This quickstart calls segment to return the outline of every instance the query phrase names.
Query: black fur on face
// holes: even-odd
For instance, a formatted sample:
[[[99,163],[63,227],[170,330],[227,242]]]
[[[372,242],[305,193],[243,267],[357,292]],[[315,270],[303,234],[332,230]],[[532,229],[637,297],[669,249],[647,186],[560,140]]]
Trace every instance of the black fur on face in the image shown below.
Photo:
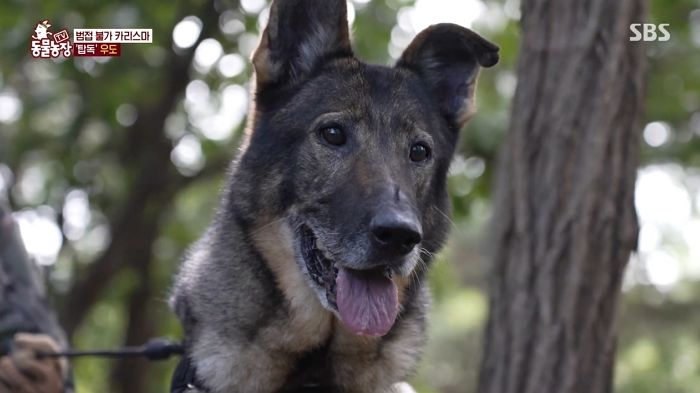
[[[498,60],[497,47],[465,28],[447,24],[432,26],[417,36],[394,68],[366,64],[353,57],[350,47],[344,0],[287,0],[273,2],[270,21],[253,60],[256,70],[256,86],[253,116],[246,146],[229,183],[229,200],[239,219],[252,223],[262,220],[287,219],[294,228],[297,239],[297,256],[326,306],[333,307],[333,269],[339,266],[356,270],[379,269],[404,277],[422,273],[420,261],[428,262],[447,237],[449,206],[446,188],[447,171],[454,152],[459,130],[473,113],[474,92],[479,66],[493,66]],[[401,252],[388,252],[377,245],[376,221],[390,213],[411,227]]]

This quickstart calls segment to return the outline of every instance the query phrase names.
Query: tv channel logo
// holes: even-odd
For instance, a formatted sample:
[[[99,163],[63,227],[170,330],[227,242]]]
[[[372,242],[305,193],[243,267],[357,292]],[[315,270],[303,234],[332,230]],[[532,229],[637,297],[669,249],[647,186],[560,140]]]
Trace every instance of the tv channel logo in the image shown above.
[[[643,41],[657,41],[664,42],[669,40],[671,36],[667,28],[671,25],[667,23],[661,24],[643,23],[634,23],[630,25],[630,30],[632,34],[629,38],[629,40],[634,42]]]

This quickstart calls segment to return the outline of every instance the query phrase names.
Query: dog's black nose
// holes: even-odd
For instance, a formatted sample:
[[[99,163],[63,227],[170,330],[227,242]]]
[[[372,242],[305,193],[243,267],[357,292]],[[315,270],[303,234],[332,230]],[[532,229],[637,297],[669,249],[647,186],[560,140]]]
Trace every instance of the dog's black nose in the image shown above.
[[[383,212],[373,218],[370,225],[371,236],[374,247],[381,252],[395,256],[402,256],[408,254],[422,240],[422,233],[420,224],[416,218],[409,215],[396,212]]]

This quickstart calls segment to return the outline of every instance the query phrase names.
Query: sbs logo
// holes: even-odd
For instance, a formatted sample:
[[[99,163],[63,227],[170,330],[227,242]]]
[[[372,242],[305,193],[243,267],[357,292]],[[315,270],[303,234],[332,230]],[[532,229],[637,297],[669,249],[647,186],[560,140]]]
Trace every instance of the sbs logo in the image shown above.
[[[630,25],[630,29],[633,35],[628,39],[631,41],[668,41],[670,38],[670,34],[667,28],[671,25],[667,23],[657,25],[649,23],[635,23]]]

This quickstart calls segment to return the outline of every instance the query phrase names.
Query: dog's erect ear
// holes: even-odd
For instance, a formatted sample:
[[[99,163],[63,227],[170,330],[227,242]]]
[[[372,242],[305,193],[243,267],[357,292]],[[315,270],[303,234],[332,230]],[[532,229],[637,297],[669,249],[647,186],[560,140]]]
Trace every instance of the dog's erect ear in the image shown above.
[[[496,64],[499,60],[498,47],[467,28],[452,24],[438,24],[429,27],[418,35],[404,52],[396,66],[410,69],[418,73],[439,104],[443,113],[451,124],[458,129],[465,125],[474,112],[474,95],[478,73],[481,66],[490,67]]]
[[[258,88],[277,83],[291,82],[302,79],[307,76],[323,61],[333,57],[352,56],[348,28],[346,0],[275,0],[271,7],[268,25],[263,33],[260,44],[252,57],[256,73],[256,81]]]

